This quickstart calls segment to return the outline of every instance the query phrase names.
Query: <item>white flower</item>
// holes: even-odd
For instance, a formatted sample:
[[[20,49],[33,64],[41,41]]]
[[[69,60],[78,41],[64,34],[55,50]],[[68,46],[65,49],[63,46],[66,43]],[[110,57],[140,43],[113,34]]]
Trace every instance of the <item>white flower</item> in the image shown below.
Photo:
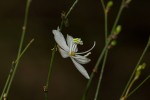
[[[70,57],[73,62],[75,66],[84,77],[88,79],[90,78],[87,72],[83,66],[80,64],[85,64],[91,61],[88,57],[87,59],[87,56],[92,53],[90,51],[94,48],[95,44],[95,41],[93,47],[90,49],[84,52],[78,53],[78,49],[77,46],[78,44],[83,45],[83,43],[80,38],[73,38],[72,36],[68,35],[67,34],[67,39],[65,40],[64,36],[62,34],[59,30],[59,28],[56,30],[54,30],[52,31],[54,35],[54,38],[57,44],[58,44],[58,48],[60,53],[63,58],[65,58]],[[84,56],[80,55],[82,54],[86,54]],[[67,40],[67,44],[66,42]]]

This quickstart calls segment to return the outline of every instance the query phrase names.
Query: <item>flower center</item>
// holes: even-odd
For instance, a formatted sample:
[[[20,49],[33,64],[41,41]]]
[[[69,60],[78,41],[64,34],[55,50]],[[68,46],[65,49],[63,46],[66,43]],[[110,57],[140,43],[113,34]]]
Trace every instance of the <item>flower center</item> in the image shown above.
[[[71,56],[75,56],[75,52],[69,52],[70,57]]]

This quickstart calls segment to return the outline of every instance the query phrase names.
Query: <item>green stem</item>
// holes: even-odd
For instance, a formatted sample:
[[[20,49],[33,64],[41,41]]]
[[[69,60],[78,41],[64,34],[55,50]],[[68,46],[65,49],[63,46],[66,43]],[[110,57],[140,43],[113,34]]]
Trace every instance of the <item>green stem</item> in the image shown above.
[[[107,51],[106,49],[103,62],[101,71],[99,77],[98,85],[97,86],[95,95],[94,100],[97,100],[98,99],[98,95],[99,93],[102,80],[103,76],[104,70],[106,63],[108,53],[108,49]]]
[[[136,80],[137,79],[133,79],[130,83],[128,87],[124,96],[125,100],[126,98],[127,97],[130,90],[132,86]]]
[[[103,0],[101,0],[102,7],[104,11],[104,13],[106,8]]]
[[[84,93],[82,97],[82,100],[85,100],[90,86],[91,84],[91,82],[95,74],[95,72],[96,71],[97,71],[97,70],[102,59],[107,49],[106,49],[111,41],[111,39],[107,39],[107,43],[106,43],[104,48],[98,59],[96,64],[94,68],[94,69],[95,71],[94,71],[93,71],[89,80],[86,86]],[[122,0],[122,2],[118,13],[115,21],[110,34],[111,36],[113,34],[116,27],[120,18],[122,12],[124,7],[123,2],[124,4],[124,0]],[[103,69],[102,68],[102,70],[103,70]]]
[[[12,65],[7,79],[4,87],[1,95],[0,100],[2,100],[2,99],[7,88],[8,83],[9,83],[12,72],[13,72],[14,62],[12,62]]]
[[[20,60],[18,59],[22,59],[21,58],[26,51],[34,40],[33,38],[27,45],[21,53],[19,57],[14,61],[13,60],[12,65],[7,79],[3,90],[2,94],[0,98],[0,100],[2,99],[5,92],[7,88],[8,84],[10,81],[10,79],[14,70],[14,64],[18,62]]]
[[[14,63],[17,63],[19,60],[24,54],[32,43],[33,43],[34,39],[32,39],[23,50],[19,56],[15,61]]]
[[[51,59],[50,64],[49,71],[47,79],[46,86],[48,86],[48,82],[50,81],[50,77],[52,69],[52,66],[54,61],[54,57],[56,50],[56,45],[55,45],[52,51]]]
[[[70,8],[65,17],[66,18],[68,18],[69,15],[75,6],[78,2],[78,0],[76,0]]]
[[[19,48],[18,53],[18,55],[17,57],[18,59],[21,53],[23,44],[26,31],[27,22],[28,18],[28,14],[31,1],[32,0],[27,0],[26,8],[25,12],[25,16],[24,23],[22,29],[22,34]]]
[[[121,96],[122,97],[123,97],[125,93],[129,86],[129,85],[133,78],[135,73],[138,66],[141,62],[143,58],[145,55],[145,54],[147,51],[150,45],[150,36],[146,46],[145,45],[145,50],[144,48],[143,52],[138,61],[135,68],[134,69],[127,83]]]
[[[49,67],[48,75],[47,79],[46,84],[44,87],[45,99],[46,100],[48,100],[48,89],[51,76],[52,68],[52,66],[53,64],[56,51],[57,47],[56,49],[57,45],[55,44],[54,48],[52,49],[52,53]]]
[[[119,9],[119,11],[116,18],[111,31],[111,34],[113,34],[115,29],[117,25],[121,15],[124,7],[124,0],[122,0],[121,5]]]
[[[60,27],[60,31],[61,31],[64,23],[64,20],[67,19],[73,9],[78,2],[78,0],[76,0],[70,8],[66,15],[65,14],[65,18],[63,19],[62,19]]]
[[[101,71],[99,77],[98,85],[97,86],[95,95],[94,100],[97,100],[98,99],[98,95],[99,93],[102,80],[105,66],[107,58],[108,53],[108,49],[107,51],[106,49],[104,57]],[[101,2],[104,12],[104,17],[105,23],[104,21],[105,25],[105,44],[107,44],[108,32],[108,12],[106,12],[106,8],[105,7],[104,2],[105,1],[101,0]]]
[[[17,57],[18,60],[17,61],[14,67],[14,70],[11,76],[11,77],[8,76],[8,79],[7,80],[10,78],[10,79],[9,83],[7,85],[6,83],[4,87],[6,87],[8,88],[5,88],[5,91],[4,89],[2,93],[5,92],[6,91],[6,95],[8,95],[11,85],[15,75],[16,71],[17,70],[20,59],[18,59],[19,58],[21,53],[23,44],[26,31],[27,21],[27,19],[29,8],[31,1],[32,0],[27,0],[26,8],[25,15],[24,23],[22,29],[22,33],[20,43]],[[0,100],[2,100],[3,93],[1,96]],[[5,82],[7,83],[8,81]]]
[[[52,51],[52,54],[50,62],[48,74],[46,84],[44,87],[45,99],[46,100],[48,100],[48,91],[50,79],[51,77],[52,67],[54,60],[55,54],[57,47],[57,45],[56,42]],[[75,6],[77,4],[78,0],[76,0],[70,8],[66,15],[65,14],[65,19],[62,19],[60,26],[60,32],[62,29],[64,24],[64,20],[68,18],[69,15]]]
[[[142,86],[150,77],[150,75],[148,75],[139,85],[128,94],[126,98],[128,98],[130,96]]]
[[[96,73],[99,66],[99,64],[101,61],[105,53],[108,48],[108,46],[111,40],[108,40],[107,43],[103,49],[100,55],[94,68],[93,67],[93,72],[91,73],[90,78],[85,88],[84,95],[83,93],[82,100],[86,100],[87,92],[88,94],[89,88],[90,86],[94,76],[95,76],[95,72]]]

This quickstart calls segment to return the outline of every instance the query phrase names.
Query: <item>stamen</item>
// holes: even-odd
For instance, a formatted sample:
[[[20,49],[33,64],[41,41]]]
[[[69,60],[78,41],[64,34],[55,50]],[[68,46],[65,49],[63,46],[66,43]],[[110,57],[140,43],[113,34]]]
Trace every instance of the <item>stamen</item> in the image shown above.
[[[83,56],[86,57],[90,55],[91,53],[92,52],[89,52],[85,55]]]
[[[76,53],[77,54],[84,54],[89,52],[95,47],[96,43],[94,40],[94,43],[92,47],[93,48],[91,48],[88,50],[84,52]]]
[[[83,40],[82,42],[81,38],[75,38],[74,37],[73,42],[77,44],[83,45]]]

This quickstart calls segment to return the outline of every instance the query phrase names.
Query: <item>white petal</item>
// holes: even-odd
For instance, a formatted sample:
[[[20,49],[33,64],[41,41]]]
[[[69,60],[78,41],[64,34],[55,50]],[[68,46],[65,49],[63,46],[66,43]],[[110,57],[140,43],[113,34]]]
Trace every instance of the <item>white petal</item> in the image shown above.
[[[91,60],[88,58],[84,56],[79,55],[75,55],[73,58],[79,63],[82,64],[86,64],[90,62]]]
[[[87,72],[83,66],[78,63],[71,57],[72,60],[75,66],[84,77],[88,79],[90,78]]]
[[[77,44],[73,44],[70,48],[72,52],[78,52]]]
[[[60,31],[56,30],[52,30],[53,34],[54,34],[54,38],[57,44],[63,49],[68,52],[69,52],[69,47],[68,47],[64,38],[64,37]]]
[[[77,52],[78,51],[77,44],[73,42],[73,37],[67,34],[67,43],[70,49],[70,53],[72,51],[73,52]]]
[[[73,43],[73,37],[67,34],[67,43],[70,48],[72,41]]]
[[[69,56],[68,52],[65,51],[59,47],[58,48],[60,53],[63,58],[65,58],[69,57]]]

